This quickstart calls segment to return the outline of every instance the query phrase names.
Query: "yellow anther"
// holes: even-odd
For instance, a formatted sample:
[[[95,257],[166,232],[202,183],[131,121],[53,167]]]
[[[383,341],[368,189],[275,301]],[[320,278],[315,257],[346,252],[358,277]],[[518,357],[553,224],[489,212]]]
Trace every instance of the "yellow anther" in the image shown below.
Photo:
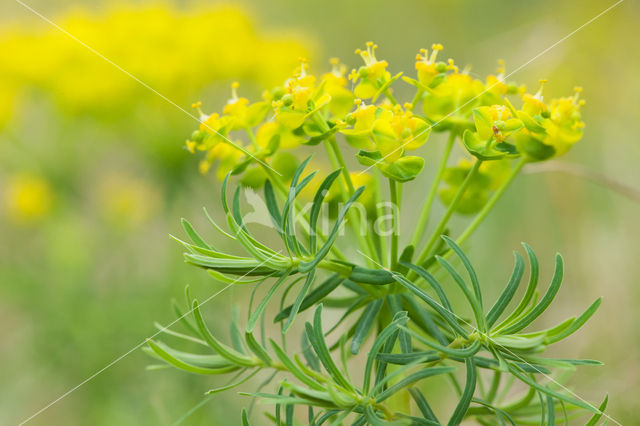
[[[239,82],[235,81],[236,82],[233,82],[231,86],[233,88],[231,89],[235,89],[239,88],[240,85]]]
[[[583,92],[583,88],[580,86],[576,86],[574,89],[575,92],[577,93],[581,93]]]
[[[431,46],[432,50],[442,50],[444,49],[443,45],[439,43],[436,43]]]
[[[199,109],[202,105],[202,102],[200,101],[196,101],[198,102],[192,103],[191,107],[195,109]]]
[[[361,48],[360,50],[359,48],[355,50],[355,54],[359,54],[358,55],[362,53]]]
[[[373,41],[368,41],[367,43],[366,41],[366,46],[368,47],[372,47],[376,48],[373,46],[375,46]]]
[[[339,58],[335,57],[331,58],[330,57],[329,62],[330,64],[336,66],[334,65],[339,65],[340,61],[339,62]]]

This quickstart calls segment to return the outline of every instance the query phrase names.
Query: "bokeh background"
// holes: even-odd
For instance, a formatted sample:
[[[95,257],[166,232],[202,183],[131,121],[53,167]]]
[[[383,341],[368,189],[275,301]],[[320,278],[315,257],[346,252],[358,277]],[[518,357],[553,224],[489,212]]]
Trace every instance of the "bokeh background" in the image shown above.
[[[182,143],[196,125],[192,117],[144,87],[13,0],[0,4],[0,424],[16,424],[154,333],[153,322],[171,322],[170,298],[180,298],[186,284],[203,299],[221,287],[200,271],[183,264],[180,247],[167,237],[180,232],[180,216],[200,224],[202,205],[215,211],[220,187],[215,176],[201,176]],[[229,82],[239,79],[243,94],[258,97],[262,87],[286,79],[301,55],[310,58],[312,71],[324,72],[332,55],[352,66],[360,64],[353,50],[371,39],[380,45],[378,56],[390,61],[390,71],[412,73],[415,52],[438,41],[445,45],[444,53],[482,75],[494,71],[497,58],[505,59],[509,73],[615,3],[593,0],[543,1],[339,1],[247,0],[221,3],[214,1],[139,2],[28,0],[28,4],[186,110],[199,99],[211,110],[220,109],[229,95]],[[556,250],[564,254],[568,273],[557,304],[539,323],[549,324],[580,312],[597,296],[605,296],[601,309],[583,330],[552,352],[567,357],[600,359],[606,366],[583,368],[569,383],[581,397],[596,403],[610,393],[610,415],[624,424],[637,424],[640,348],[639,231],[640,203],[596,183],[563,173],[530,171],[519,177],[476,236],[469,250],[489,291],[502,285],[511,268],[511,251],[527,240],[548,267]],[[585,138],[561,161],[576,164],[640,190],[640,73],[639,2],[627,0],[515,73],[511,78],[535,88],[538,78],[550,79],[545,92],[553,97],[568,94],[577,83],[584,87]],[[203,392],[222,383],[218,379],[188,375],[175,371],[145,371],[150,359],[137,350],[31,421],[35,425],[96,424],[172,424],[201,401]],[[236,424],[242,400],[221,394],[190,415],[184,424]],[[224,331],[232,302],[242,302],[247,292],[235,291],[223,294],[206,308],[216,327]],[[439,149],[436,136],[424,148],[429,177],[429,155]],[[407,186],[407,200],[423,194],[421,183]],[[410,213],[402,220],[410,231]]]

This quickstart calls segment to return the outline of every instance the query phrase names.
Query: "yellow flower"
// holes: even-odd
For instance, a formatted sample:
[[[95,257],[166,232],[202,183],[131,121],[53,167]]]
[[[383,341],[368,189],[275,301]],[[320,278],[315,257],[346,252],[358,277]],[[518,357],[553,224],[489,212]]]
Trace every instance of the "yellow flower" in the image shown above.
[[[307,73],[308,64],[305,59],[301,59],[301,64],[292,77],[285,81],[284,88],[285,93],[281,98],[273,102],[276,114],[276,118],[281,124],[290,129],[294,129],[300,127],[304,122],[309,112],[309,103],[312,99],[314,93],[315,83],[315,77]]]
[[[361,99],[357,99],[354,101],[357,106],[356,110],[346,116],[346,123],[352,125],[352,128],[345,128],[340,131],[344,134],[348,143],[357,148],[368,149],[372,148],[372,142],[370,138],[372,128],[376,119],[376,115],[380,108],[372,104],[366,105]]]
[[[270,121],[261,125],[258,129],[256,135],[256,141],[260,148],[267,148],[271,140],[275,135],[279,135],[279,148],[284,149],[290,149],[300,146],[299,142],[300,138],[294,135],[291,130],[285,127],[277,121]]]
[[[556,99],[552,100],[549,106],[550,115],[549,119],[543,121],[543,126],[548,134],[542,143],[555,147],[555,156],[563,155],[577,142],[582,138],[584,123],[581,119],[580,108],[585,102],[579,99],[579,95],[583,89],[577,87],[575,96]]]
[[[522,95],[523,104],[522,111],[531,116],[541,115],[548,112],[548,108],[544,102],[544,99],[542,94],[544,85],[548,80],[540,80],[540,87],[538,91],[535,95],[533,95],[526,93]]]
[[[373,134],[376,147],[381,154],[385,157],[385,161],[393,162],[400,158],[405,150],[414,150],[425,143],[430,133],[430,127],[428,123],[417,117],[413,116],[409,104],[404,110],[400,105],[396,105],[379,115],[375,121],[373,127]]]
[[[247,79],[270,85],[280,81],[296,63],[296,57],[309,55],[308,42],[300,34],[295,37],[264,34],[243,9],[231,6],[196,6],[186,7],[171,5],[167,2],[147,2],[143,5],[128,5],[118,2],[101,12],[77,11],[57,16],[53,20],[84,42],[114,61],[135,76],[177,103],[185,101],[190,94],[201,90],[212,82],[230,78]],[[72,42],[55,28],[25,23],[4,27],[0,37],[0,50],[12,61],[4,61],[0,70],[0,81],[5,85],[15,86],[19,95],[34,88],[49,95],[62,106],[61,111],[66,114],[83,113],[99,114],[102,119],[129,116],[128,111],[137,111],[147,105],[156,106],[156,95],[141,88],[139,83],[110,66]]]
[[[332,68],[331,72],[325,73],[322,77],[323,88],[324,92],[331,96],[331,100],[328,105],[329,111],[336,117],[343,118],[351,109],[354,99],[353,93],[347,89],[347,78],[345,77],[346,67],[336,58],[332,58],[330,61]]]
[[[105,178],[99,188],[101,210],[105,215],[108,220],[114,224],[128,228],[141,224],[148,220],[156,214],[159,207],[159,195],[156,188],[148,182],[142,179],[130,176],[112,175]]]
[[[237,147],[242,145],[236,143],[236,147],[227,142],[222,142],[217,144],[207,152],[205,159],[201,160],[199,165],[199,169],[202,174],[207,174],[215,160],[219,162],[216,172],[216,177],[222,181],[229,172],[237,165],[239,161],[245,154]]]
[[[486,141],[492,138],[499,142],[503,141],[513,132],[522,128],[522,122],[518,119],[513,117],[512,113],[508,106],[502,105],[481,106],[474,110],[474,120],[477,133],[481,140]]]
[[[10,178],[5,191],[5,203],[7,208],[8,216],[16,222],[27,223],[31,223],[40,221],[48,215],[52,209],[54,200],[54,193],[49,183],[44,179],[38,176],[27,174],[20,174]]]
[[[366,50],[357,49],[355,53],[361,56],[366,65],[359,67],[357,73],[354,69],[348,78],[355,83],[360,80],[354,90],[355,97],[363,99],[367,99],[373,97],[378,91],[390,78],[390,74],[386,69],[389,64],[385,61],[376,60],[375,51],[378,46],[372,42],[366,42]]]
[[[417,72],[419,82],[425,86],[429,86],[437,75],[447,70],[446,64],[442,62],[436,62],[437,56],[439,51],[443,50],[442,44],[433,44],[430,56],[428,49],[420,49],[420,53],[416,57],[416,61],[415,68]]]
[[[427,118],[435,122],[440,122],[438,128],[445,129],[458,126],[466,129],[470,124],[468,119],[474,107],[476,107],[480,101],[480,94],[484,91],[484,86],[482,82],[474,79],[466,72],[459,72],[454,67],[454,72],[446,76],[442,82],[425,95],[423,99],[423,110]]]
[[[575,96],[556,99],[552,100],[548,106],[542,102],[541,96],[534,99],[541,104],[535,104],[531,101],[526,101],[522,111],[518,111],[518,115],[523,121],[525,129],[515,135],[519,150],[535,160],[544,160],[551,157],[556,157],[564,154],[577,142],[582,138],[584,124],[581,119],[580,108],[585,102],[579,98],[582,88],[576,88]],[[529,113],[541,110],[541,113],[532,117]]]

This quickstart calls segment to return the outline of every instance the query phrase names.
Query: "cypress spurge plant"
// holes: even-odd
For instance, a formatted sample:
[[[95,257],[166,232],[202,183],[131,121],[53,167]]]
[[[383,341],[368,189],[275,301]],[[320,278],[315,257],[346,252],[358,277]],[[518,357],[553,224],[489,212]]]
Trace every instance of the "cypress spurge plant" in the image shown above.
[[[200,168],[205,173],[215,164],[223,181],[221,203],[229,230],[224,230],[207,214],[214,228],[245,250],[245,256],[232,255],[205,240],[187,221],[183,223],[187,238],[177,239],[186,249],[185,260],[229,286],[248,285],[254,288],[246,321],[230,318],[230,341],[210,331],[198,302],[187,293],[187,306],[175,308],[186,333],[163,329],[171,337],[202,348],[190,353],[173,344],[149,340],[148,353],[170,366],[201,375],[233,375],[226,385],[212,389],[211,393],[238,387],[261,372],[267,380],[255,392],[243,391],[251,408],[255,398],[274,405],[264,416],[246,410],[237,415],[242,424],[272,422],[276,424],[449,424],[473,421],[482,424],[556,424],[578,419],[595,425],[603,415],[607,399],[597,408],[560,384],[577,366],[598,365],[598,361],[544,357],[545,348],[571,336],[596,312],[601,300],[555,326],[537,331],[529,326],[550,307],[562,284],[564,263],[558,254],[549,285],[540,285],[539,262],[532,248],[523,243],[523,252],[514,252],[513,273],[504,280],[499,298],[487,301],[480,278],[461,247],[485,218],[525,163],[545,160],[564,154],[582,136],[579,95],[544,102],[541,89],[533,96],[523,87],[504,81],[504,68],[482,82],[459,70],[453,61],[438,62],[439,44],[417,55],[417,79],[389,73],[387,62],[376,59],[372,42],[361,54],[365,64],[345,77],[345,68],[333,60],[333,70],[318,79],[308,73],[306,62],[282,86],[265,93],[263,100],[255,103],[237,96],[237,84],[222,114],[202,114],[202,124],[187,143],[187,149],[206,153]],[[426,163],[435,173],[416,223],[413,236],[399,234],[403,187],[420,176]],[[251,231],[241,207],[242,186],[260,188],[277,243],[263,243]],[[432,132],[448,133],[439,163],[410,153],[427,142]],[[312,171],[310,157],[298,160],[303,145],[326,149],[332,170]],[[401,105],[393,95],[393,86],[405,82],[416,88],[411,101]],[[455,213],[473,216],[466,229],[454,234],[449,232],[449,220]],[[280,326],[280,339],[264,331],[267,305],[280,306],[278,314],[266,320]],[[447,385],[456,406],[438,406],[429,401]],[[439,195],[447,209],[427,233],[432,207]],[[449,165],[455,142],[459,141],[467,154],[457,163]],[[355,172],[347,167],[346,155],[354,155],[363,168]],[[255,300],[255,289],[268,286],[263,299]],[[338,312],[330,322],[323,313],[330,309]],[[382,222],[391,222],[390,230],[381,229]]]

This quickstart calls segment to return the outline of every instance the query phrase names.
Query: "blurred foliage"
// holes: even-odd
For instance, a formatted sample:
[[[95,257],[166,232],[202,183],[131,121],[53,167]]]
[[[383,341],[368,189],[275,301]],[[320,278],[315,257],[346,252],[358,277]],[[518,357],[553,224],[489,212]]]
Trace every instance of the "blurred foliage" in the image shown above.
[[[167,318],[167,298],[179,295],[187,282],[202,300],[213,292],[212,285],[179,261],[180,250],[166,238],[167,231],[178,231],[180,215],[194,217],[203,204],[215,210],[210,183],[199,177],[181,144],[195,121],[15,3],[7,2],[0,6],[3,47],[0,51],[0,208],[0,374],[0,423],[15,423],[40,408],[151,334],[151,319]],[[88,43],[186,109],[195,99],[222,105],[228,97],[228,79],[239,75],[245,91],[258,96],[257,87],[278,82],[298,64],[297,57],[315,49],[310,40],[283,28],[294,29],[322,41],[322,50],[350,59],[353,47],[373,37],[384,49],[383,56],[403,70],[412,66],[412,54],[430,40],[443,41],[449,52],[480,71],[493,70],[495,57],[504,57],[509,69],[515,69],[614,3],[591,0],[474,3],[467,0],[410,0],[400,5],[379,0],[345,2],[337,0],[318,2],[244,0],[250,15],[235,7],[188,7],[193,1],[174,1],[176,5],[112,8],[107,0],[82,2],[85,11],[69,13],[79,2],[70,0],[34,0],[26,2],[69,30],[74,24]],[[562,351],[573,357],[594,356],[608,366],[574,383],[588,400],[597,400],[603,387],[611,392],[610,414],[625,425],[635,422],[636,395],[628,388],[640,375],[636,365],[640,347],[636,254],[640,249],[636,220],[640,207],[619,196],[565,175],[519,177],[479,234],[501,231],[493,245],[470,250],[487,282],[507,275],[511,265],[495,263],[524,239],[543,256],[559,249],[571,266],[564,284],[571,298],[560,295],[557,302],[573,313],[607,290],[599,315]],[[640,106],[639,60],[631,43],[638,38],[639,4],[626,1],[518,72],[517,80],[533,82],[542,77],[553,81],[546,90],[564,94],[578,81],[586,90],[584,142],[566,156],[566,161],[578,161],[590,168],[633,185],[640,181],[637,165]],[[177,373],[147,375],[141,371],[147,357],[134,353],[34,420],[32,424],[170,424],[191,409],[211,385]],[[182,35],[215,31],[227,24],[246,29],[240,62],[265,56],[255,46],[271,41],[278,57],[257,60],[252,68],[232,69],[214,54],[237,40],[225,33],[218,39],[188,39]],[[52,202],[38,219],[18,221],[12,206],[27,182],[47,182]],[[151,203],[133,224],[119,223],[117,213],[129,208],[132,195],[113,196],[116,186],[130,193],[148,192]],[[186,424],[203,424],[210,417],[238,411],[222,398],[197,411]],[[130,22],[117,33],[105,30],[105,21],[117,10]],[[130,18],[146,10],[158,16],[165,26]],[[190,59],[173,71],[164,69],[182,52]],[[228,315],[228,300],[220,298],[214,316]],[[226,17],[205,25],[196,17],[201,13]],[[86,110],[60,97],[67,92],[86,103]],[[105,87],[119,90],[129,98],[119,104]],[[30,56],[33,65],[23,70],[11,64]],[[25,49],[19,52],[5,49],[10,37]],[[64,86],[63,81],[83,84],[89,93]],[[34,45],[47,35],[51,38],[48,51]],[[50,56],[61,57],[57,69],[46,74],[43,67],[55,65]],[[262,80],[264,68],[277,67],[270,81]],[[184,45],[162,51],[162,42],[175,47],[178,39]],[[426,161],[426,174],[435,171],[434,162]],[[77,16],[85,16],[93,25],[78,23]],[[422,149],[428,155],[436,144],[427,143]],[[8,69],[25,75],[5,78]],[[188,22],[200,22],[200,28],[186,27]],[[408,200],[423,188],[405,193]],[[171,39],[157,36],[163,30]]]

